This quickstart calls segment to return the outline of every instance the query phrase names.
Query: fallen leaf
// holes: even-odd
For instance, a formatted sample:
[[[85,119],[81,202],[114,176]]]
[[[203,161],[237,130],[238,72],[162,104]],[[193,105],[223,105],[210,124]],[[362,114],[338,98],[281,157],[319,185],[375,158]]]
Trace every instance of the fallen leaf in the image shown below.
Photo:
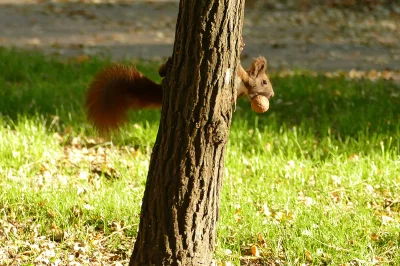
[[[252,245],[251,248],[251,254],[254,256],[258,257],[260,256],[259,251],[256,245]]]
[[[308,262],[312,262],[313,260],[310,252],[306,249],[305,250],[305,255],[306,259]]]

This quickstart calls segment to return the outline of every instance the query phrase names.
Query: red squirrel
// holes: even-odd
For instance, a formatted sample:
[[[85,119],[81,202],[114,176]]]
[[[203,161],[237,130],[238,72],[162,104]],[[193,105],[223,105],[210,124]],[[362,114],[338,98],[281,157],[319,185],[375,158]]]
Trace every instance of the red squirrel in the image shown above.
[[[140,72],[134,68],[116,64],[106,68],[98,73],[94,78],[88,90],[86,97],[86,107],[88,111],[88,118],[100,131],[105,132],[118,128],[126,119],[127,111],[131,109],[160,108],[162,104],[162,86],[154,82],[146,77]],[[239,66],[236,79],[237,96],[236,99],[246,94],[251,100],[260,95],[269,99],[275,95],[272,86],[266,73],[267,63],[265,57],[258,57],[253,60],[250,68],[246,72],[240,64]],[[166,75],[172,63],[171,57],[168,61],[159,68],[159,74],[162,78]],[[242,50],[244,42],[241,47]]]

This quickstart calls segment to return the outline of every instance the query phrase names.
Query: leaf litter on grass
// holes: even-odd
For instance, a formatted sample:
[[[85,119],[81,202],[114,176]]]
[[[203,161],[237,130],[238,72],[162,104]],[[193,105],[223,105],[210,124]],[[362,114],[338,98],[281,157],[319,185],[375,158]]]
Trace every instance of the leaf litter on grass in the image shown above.
[[[399,195],[398,184],[400,180],[397,135],[397,83],[393,75],[388,78],[376,73],[371,77],[357,73],[333,73],[324,75],[303,71],[286,71],[275,75],[273,79],[280,91],[272,101],[270,113],[259,117],[246,110],[247,102],[239,102],[235,115],[227,154],[216,257],[216,265],[245,265],[330,264],[395,263],[398,258]],[[63,112],[53,124],[28,112],[27,120],[11,120],[3,122],[0,168],[1,183],[0,206],[0,262],[3,258],[11,266],[25,263],[71,265],[88,264],[93,265],[126,263],[132,248],[151,147],[154,140],[148,140],[149,135],[154,136],[157,128],[150,126],[148,120],[121,132],[127,140],[118,140],[117,145],[103,139],[95,139],[85,126],[74,128]],[[364,103],[372,104],[365,111],[372,110],[380,116],[359,112]],[[38,127],[38,124],[51,125],[51,129]],[[74,112],[74,118],[79,119],[82,114]],[[75,101],[71,108],[80,110]],[[345,114],[351,118],[350,122],[344,120]],[[150,120],[156,116],[152,114],[145,118]],[[329,121],[328,126],[321,122],[325,119]],[[54,121],[54,110],[49,121]],[[90,65],[90,60],[80,63]],[[363,126],[369,120],[372,125]],[[134,142],[137,146],[125,145]],[[83,92],[77,90],[73,96]]]
[[[86,228],[85,237],[81,237],[81,225],[75,224],[73,228],[63,229],[53,222],[47,228],[43,228],[44,224],[39,221],[35,221],[35,217],[20,220],[14,210],[15,206],[8,206],[6,200],[0,209],[3,215],[0,221],[0,257],[1,265],[21,265],[29,261],[37,265],[124,265],[128,259],[132,248],[133,238],[126,236],[125,230],[132,226],[125,226],[119,221],[115,221],[110,224],[110,230],[108,234],[91,227]],[[85,139],[80,136],[71,138],[67,135],[63,136],[55,132],[53,136],[63,147],[64,153],[46,162],[42,162],[38,172],[33,178],[31,190],[44,193],[49,190],[69,188],[75,190],[78,195],[86,193],[85,187],[90,186],[92,190],[100,190],[100,176],[108,179],[119,178],[119,173],[107,159],[107,155],[126,153],[127,148],[135,154],[138,152],[128,147],[118,148],[109,144],[102,146],[103,140],[99,143],[93,139]],[[88,203],[81,206],[76,205],[70,210],[75,219],[82,219],[83,212],[90,212],[95,208]],[[48,208],[47,215],[51,218],[60,215],[48,205],[48,199],[40,202],[40,208]],[[59,174],[60,170],[65,168],[74,169],[73,173]],[[80,169],[82,164],[88,164],[90,169],[84,170]],[[18,208],[21,212],[26,207],[22,205]],[[130,163],[126,162],[125,166],[129,167]]]

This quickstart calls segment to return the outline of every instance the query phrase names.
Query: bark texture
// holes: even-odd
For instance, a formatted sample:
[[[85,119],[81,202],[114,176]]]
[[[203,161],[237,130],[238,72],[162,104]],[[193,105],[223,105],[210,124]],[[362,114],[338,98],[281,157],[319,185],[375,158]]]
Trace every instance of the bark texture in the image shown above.
[[[244,7],[244,0],[181,0],[177,24],[172,67],[163,82],[163,101],[162,114],[158,134],[151,159],[143,201],[138,235],[129,265],[180,265],[184,266],[197,265],[210,265],[213,255],[216,236],[216,229],[223,172],[225,149],[228,138],[232,114],[232,99],[234,92],[235,73],[239,62],[239,49]]]

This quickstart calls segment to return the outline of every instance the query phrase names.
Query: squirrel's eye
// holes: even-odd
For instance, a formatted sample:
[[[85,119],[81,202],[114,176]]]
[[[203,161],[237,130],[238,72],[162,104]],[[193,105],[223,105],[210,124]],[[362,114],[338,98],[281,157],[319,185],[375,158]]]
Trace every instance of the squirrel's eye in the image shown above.
[[[262,82],[265,86],[266,84],[267,86],[268,82],[267,80],[263,80]]]

